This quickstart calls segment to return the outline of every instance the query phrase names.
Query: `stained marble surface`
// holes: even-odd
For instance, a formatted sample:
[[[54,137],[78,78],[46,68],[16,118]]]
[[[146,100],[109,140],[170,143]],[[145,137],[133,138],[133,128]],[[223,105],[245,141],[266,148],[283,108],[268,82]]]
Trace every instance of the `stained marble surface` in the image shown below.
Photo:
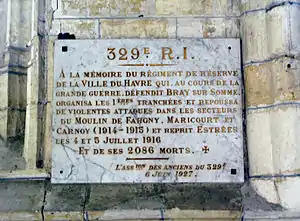
[[[241,72],[240,67],[240,39],[110,39],[108,40],[60,40],[55,42],[54,74],[54,91],[52,105],[53,120],[52,125],[52,175],[51,182],[56,183],[194,183],[243,183],[243,152]]]

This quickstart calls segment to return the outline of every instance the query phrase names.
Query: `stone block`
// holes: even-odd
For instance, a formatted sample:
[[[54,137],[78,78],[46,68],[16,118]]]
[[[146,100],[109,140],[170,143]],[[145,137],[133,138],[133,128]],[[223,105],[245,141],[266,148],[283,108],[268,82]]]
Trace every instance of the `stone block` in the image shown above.
[[[154,15],[155,11],[155,5],[154,0],[115,0],[108,1],[100,0],[88,0],[88,5],[87,9],[88,13],[88,17],[97,16],[97,17],[110,16],[112,17],[117,16],[136,16],[143,15],[145,16]]]
[[[238,11],[236,6],[238,5],[238,1],[216,0],[187,0],[183,1],[179,0],[156,0],[156,15],[173,16],[181,16],[192,15],[197,16],[195,15],[201,16],[216,15],[220,16],[231,15],[237,15]]]
[[[18,73],[26,74],[26,69],[29,67],[31,55],[30,53],[31,47],[28,47],[24,45],[24,46],[17,47],[11,46],[9,49],[9,56],[10,70],[12,70]],[[29,43],[28,45],[30,45]]]
[[[29,89],[27,85],[28,94],[30,92],[30,96],[29,97],[27,93],[27,105],[33,104],[36,105],[39,98],[39,80],[40,76],[39,65],[40,61],[39,60],[39,54],[40,44],[39,37],[40,36],[36,35],[31,39],[31,45],[32,43],[31,50],[30,63],[32,63],[29,68],[28,66],[27,73],[27,84],[30,85]]]
[[[2,30],[6,30],[7,28],[7,1],[0,1],[0,29]],[[0,54],[5,51],[6,38],[7,34],[6,31],[1,31],[0,34]],[[2,66],[1,63],[0,61],[0,66]],[[0,60],[1,62],[1,57]]]
[[[9,182],[5,182],[0,182],[0,211],[10,212],[17,211],[40,211],[42,207],[43,203],[44,195],[44,181],[29,181]]]
[[[293,177],[291,178],[286,178],[281,180],[276,183],[277,185],[278,190],[282,205],[287,208],[289,208],[290,211],[299,211],[300,199],[299,197],[295,197],[295,196],[299,196],[300,192],[299,188],[300,182],[300,181],[299,177]]]
[[[299,42],[300,36],[300,23],[298,18],[300,17],[300,7],[294,6],[290,6],[290,21],[289,19],[291,32],[290,35],[290,42],[291,46],[290,50],[291,54],[300,54],[300,40]]]
[[[19,106],[21,109],[25,109],[27,104],[27,76],[25,75],[20,75],[18,76],[19,94]]]
[[[88,215],[91,220],[126,220],[130,221],[137,220],[149,221],[160,220],[161,218],[160,211],[158,210],[109,210],[105,211],[88,211]]]
[[[211,220],[226,221],[230,220],[234,221],[235,220],[237,221],[241,219],[242,214],[238,211],[230,210],[232,211],[218,210],[203,211],[199,210],[181,210],[177,208],[169,210],[168,210],[164,213],[164,217],[173,221],[202,220],[208,221]]]
[[[272,141],[272,154],[274,170],[276,174],[294,174],[299,173],[300,169],[300,154],[297,147],[300,141],[299,132],[300,134],[300,126],[299,122],[300,116],[300,111],[298,103],[294,105],[290,104],[290,105],[279,106],[277,109],[276,107],[269,113],[271,114],[270,129]]]
[[[119,210],[97,211],[92,211],[88,213],[89,219],[94,220],[126,220],[130,221],[139,220],[152,221],[159,220],[192,221],[200,220],[209,221],[215,220],[222,221],[236,220],[236,221],[241,219],[241,211],[232,211],[212,210],[208,211],[196,210],[181,210],[177,208],[173,208],[175,209],[165,210],[166,209],[160,210]]]
[[[0,76],[0,107],[2,110],[3,108],[8,106],[8,83],[9,77],[7,72],[8,72],[7,68],[4,68],[7,70],[3,70],[3,73],[1,73],[2,71],[1,69]]]
[[[242,203],[242,198],[240,190],[240,185],[232,184],[225,185],[225,184],[218,185],[208,184],[210,185],[182,184],[173,184],[166,187],[161,187],[161,196],[163,200],[165,208],[169,209],[176,208],[183,209],[208,210],[240,210]]]
[[[280,204],[280,199],[278,195],[277,187],[275,181],[271,179],[252,179],[251,181],[251,185],[255,192],[260,196],[264,198],[267,202],[275,204]]]
[[[272,6],[276,5],[280,4],[279,5],[283,3],[292,3],[290,2],[295,3],[300,3],[300,1],[298,0],[292,0],[294,1],[286,0],[268,0],[267,2],[267,6]],[[293,5],[296,6],[297,8],[297,5]]]
[[[74,20],[69,19],[65,20],[54,20],[52,23],[52,28],[50,32],[51,35],[55,35],[56,36],[60,33],[68,33],[76,35],[76,39],[87,39],[87,38],[91,39],[98,38],[98,32],[99,24],[98,20],[94,19],[95,20],[82,20],[78,19]]]
[[[0,170],[14,171],[22,169],[25,169],[26,164],[24,158],[22,157],[23,143],[23,137],[21,136],[19,137],[11,137],[9,138],[7,143],[5,144],[1,144],[2,142],[0,141]]]
[[[289,11],[291,7],[290,5],[281,5],[283,6],[276,7],[269,11],[262,10],[249,13],[245,14],[241,19],[242,24],[242,29],[244,56],[244,62],[247,63],[251,61],[259,61],[285,55],[289,53],[291,46],[291,31],[290,26],[291,26],[289,18]],[[293,26],[297,26],[295,22]]]
[[[252,10],[264,9],[267,5],[269,0],[242,0],[240,6],[241,13],[246,13]]]
[[[230,38],[234,38],[239,37],[240,30],[239,29],[239,23],[238,19],[230,18],[232,19],[216,18],[199,19],[195,18],[180,18],[178,19],[177,28],[177,37],[202,37],[206,38],[215,37]]]
[[[101,20],[100,32],[101,38],[124,38],[122,37],[129,38],[174,38],[176,35],[176,19],[165,19],[138,19],[106,20]]]
[[[95,17],[102,18],[116,16],[129,16],[133,17],[141,15],[146,16],[160,15],[173,16],[196,15],[203,16],[212,15],[223,16],[227,15],[236,16],[239,14],[238,1],[218,0],[188,0],[184,1],[176,0],[129,0],[125,1],[119,0],[112,0],[108,2],[103,0],[88,0],[84,2],[78,0],[74,1],[66,0],[61,0],[58,9],[55,13],[55,18],[63,17],[82,18],[82,17],[89,18]]]
[[[241,19],[242,26],[241,27],[242,43],[243,55],[244,63],[247,63],[251,61],[263,60],[268,57],[267,37],[266,22],[266,15],[264,11],[259,11],[255,13],[251,13],[244,15]]]
[[[248,12],[252,13],[253,11],[260,10],[270,9],[272,10],[277,7],[273,7],[275,6],[280,7],[283,6],[280,4],[290,2],[292,1],[286,0],[241,0],[240,9],[242,13]],[[300,1],[298,0],[294,0],[293,3],[299,3]]]
[[[272,77],[272,92],[273,102],[277,102],[277,101],[281,102],[288,101],[292,101],[299,100],[300,98],[300,78],[299,74],[300,68],[300,62],[297,60],[296,60],[288,58],[284,59],[281,59],[275,62],[272,62],[271,68],[269,74],[268,72],[266,73],[271,75]]]
[[[91,185],[91,191],[89,201],[86,207],[88,211],[103,210],[120,210],[124,209],[126,210],[135,209],[142,210],[147,209],[154,210],[178,208],[181,209],[197,209],[204,210],[211,209],[209,210],[239,209],[241,205],[241,195],[238,185],[222,185],[216,186],[190,185],[176,184],[167,186],[160,184],[147,184],[145,185],[112,185],[108,186],[102,185]]]
[[[254,111],[247,111],[247,132],[248,156],[250,168],[249,167],[249,172],[251,176],[270,174],[274,173],[273,159],[272,154],[272,146],[271,123],[270,115],[269,111],[265,110],[258,110]]]
[[[203,37],[203,19],[189,18],[178,18],[177,21],[177,36],[180,37]],[[215,31],[215,27],[214,26],[211,30],[211,31]]]
[[[246,182],[244,184],[241,188],[241,191],[243,196],[243,200],[244,218],[246,218],[247,217],[245,211],[253,211],[256,215],[258,211],[281,211],[282,207],[278,203],[269,203],[266,199],[262,197],[265,194],[274,197],[273,201],[278,199],[276,192],[276,187],[274,184],[273,180],[251,178]],[[255,187],[256,183],[260,185],[264,185],[265,189],[263,193],[260,195],[258,195],[259,192],[255,191],[253,187]]]
[[[52,109],[51,105],[46,105],[46,115],[45,124],[44,145],[44,167],[48,170],[50,170],[52,161],[51,162],[52,146]],[[47,45],[47,61],[48,65],[47,74],[48,79],[47,80],[47,98],[48,104],[51,103],[53,95],[54,83],[54,79],[52,74],[50,74],[54,72],[54,41],[57,37],[50,36]]]
[[[17,110],[13,110],[9,109],[8,112],[8,121],[7,125],[8,137],[11,138],[15,139],[17,137],[21,135],[16,131],[20,131],[18,130],[17,129],[17,124],[20,119],[20,112],[17,108]]]
[[[272,94],[272,86],[271,81],[272,77],[270,67],[271,66],[268,62],[267,64],[255,65],[251,65],[244,68],[245,78],[246,102],[246,106],[250,106],[267,105],[273,103]],[[269,66],[269,70],[267,67],[265,66]]]
[[[134,209],[138,207],[137,202],[138,197],[146,197],[138,194],[139,186],[135,185],[108,185],[110,186],[104,185],[91,185],[91,189],[89,201],[86,207],[86,209],[91,211],[96,210],[120,209]],[[147,194],[149,202],[152,198]]]
[[[299,74],[300,66],[300,61],[288,58],[282,58],[277,60],[270,62],[254,65],[249,65],[244,68],[245,73],[246,105],[249,107],[254,106],[265,105],[269,105],[275,102],[282,102],[300,100],[300,78]]]
[[[264,59],[280,56],[278,55],[284,55],[289,53],[289,49],[290,35],[291,29],[290,31],[289,16],[289,5],[284,5],[286,6],[276,7],[266,13],[266,25],[267,37],[268,55]]]
[[[19,115],[20,111],[18,110],[19,108],[20,93],[19,88],[20,90],[19,79],[19,75],[11,74],[9,74],[8,77],[8,97],[9,95],[8,104],[9,109],[8,114],[8,136],[13,137],[17,136],[16,131],[17,130],[16,125],[19,119]]]
[[[40,85],[40,74],[39,65],[40,61],[39,56],[39,36],[35,35],[37,36],[32,37],[31,57],[30,57],[32,64],[28,69],[27,74],[27,96],[26,117],[25,134],[23,155],[26,161],[26,167],[29,169],[35,169],[37,160],[37,151],[40,145],[40,140],[39,115],[39,105],[38,103],[40,95],[39,89]]]
[[[75,221],[79,221],[84,220],[83,216],[83,212],[81,211],[66,212],[62,211],[57,211],[59,212],[44,212],[44,221],[71,221],[69,220]],[[93,220],[94,219],[89,219],[89,220]],[[90,218],[90,216],[88,217]]]
[[[31,22],[32,14],[32,8],[33,8],[31,0],[25,0],[21,1],[17,0],[12,0],[11,3],[11,16],[10,23],[10,43],[13,45],[24,45],[24,46],[31,40],[32,36],[31,31],[33,22]]]
[[[22,144],[24,143],[23,140],[23,138],[25,134],[25,129],[26,117],[26,113],[25,108],[21,108],[21,106],[19,111],[17,111],[18,115],[17,114],[16,130],[16,137],[14,138],[18,138],[22,140]],[[19,148],[21,148],[20,146]]]
[[[99,0],[90,0],[84,1],[78,0],[72,1],[74,0],[61,0],[59,6],[58,10],[55,14],[55,18],[62,17],[83,18],[90,18],[95,17],[99,18],[117,16],[136,16],[142,15],[147,16],[155,14],[155,5],[154,0],[125,0],[127,1],[119,0],[113,0],[109,1]]]
[[[58,7],[59,7],[57,12],[54,14],[55,16],[54,18],[63,16],[74,17],[86,17],[87,15],[87,1],[77,0],[60,0],[59,3]]]
[[[23,220],[38,221],[43,220],[43,219],[42,215],[40,211],[36,211],[38,212],[8,212],[10,213],[4,212],[0,212],[0,221],[25,221]]]
[[[45,200],[45,205],[44,210],[47,211],[82,211],[83,209],[84,203],[86,199],[86,186],[84,185],[51,185],[49,184],[47,188],[47,192]]]
[[[270,202],[274,203],[278,203],[282,206],[291,210],[297,210],[300,205],[300,201],[291,197],[297,193],[297,186],[299,186],[299,177],[283,177],[285,175],[290,175],[299,174],[300,162],[300,157],[297,149],[297,145],[300,141],[299,134],[300,129],[299,122],[300,113],[298,104],[287,104],[285,105],[279,105],[271,108],[265,109],[249,110],[247,114],[247,127],[248,143],[250,172],[250,176],[265,176],[282,175],[282,177],[275,178],[266,178],[262,180],[256,179],[252,179],[252,185],[256,192]]]
[[[262,218],[248,219],[246,218],[243,220],[248,221],[286,221],[286,220],[284,217],[283,219],[277,218]],[[287,220],[292,221],[297,221],[299,220],[298,218],[294,219],[290,218]]]
[[[8,97],[9,99],[8,92],[8,79],[7,68],[3,69],[5,70],[0,70],[4,72],[2,73],[0,73],[0,139],[2,138],[3,140],[7,138],[8,133],[7,129],[8,113],[8,108],[7,110],[8,104]]]

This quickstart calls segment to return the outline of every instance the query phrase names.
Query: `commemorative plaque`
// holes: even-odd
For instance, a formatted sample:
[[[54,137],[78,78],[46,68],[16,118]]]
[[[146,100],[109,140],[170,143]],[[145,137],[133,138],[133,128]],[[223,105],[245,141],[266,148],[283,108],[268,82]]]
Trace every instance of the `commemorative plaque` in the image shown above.
[[[52,183],[225,183],[239,183],[244,181],[243,154],[242,105],[240,46],[239,39],[109,39],[105,40],[59,40],[55,42],[54,67],[54,85],[52,105]]]

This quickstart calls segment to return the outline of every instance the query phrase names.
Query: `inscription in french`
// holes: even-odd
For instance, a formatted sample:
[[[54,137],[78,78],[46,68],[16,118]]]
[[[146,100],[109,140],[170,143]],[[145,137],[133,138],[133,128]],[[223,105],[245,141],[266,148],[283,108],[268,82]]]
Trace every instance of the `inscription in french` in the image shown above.
[[[137,183],[212,182],[217,183],[234,182],[243,182],[243,162],[242,101],[239,39],[188,39],[166,40],[134,39],[126,40],[61,40],[55,42],[54,73],[54,89],[52,105],[52,148],[53,154],[52,183]]]

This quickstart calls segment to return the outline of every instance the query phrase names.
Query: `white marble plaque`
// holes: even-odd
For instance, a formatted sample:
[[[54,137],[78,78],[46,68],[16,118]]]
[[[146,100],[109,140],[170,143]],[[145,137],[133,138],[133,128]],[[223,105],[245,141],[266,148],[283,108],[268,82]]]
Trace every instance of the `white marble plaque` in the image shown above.
[[[205,183],[239,183],[244,181],[243,165],[242,86],[240,52],[240,39],[111,39],[109,40],[59,40],[55,42],[54,67],[54,89],[52,105],[53,120],[52,125],[52,183]]]

